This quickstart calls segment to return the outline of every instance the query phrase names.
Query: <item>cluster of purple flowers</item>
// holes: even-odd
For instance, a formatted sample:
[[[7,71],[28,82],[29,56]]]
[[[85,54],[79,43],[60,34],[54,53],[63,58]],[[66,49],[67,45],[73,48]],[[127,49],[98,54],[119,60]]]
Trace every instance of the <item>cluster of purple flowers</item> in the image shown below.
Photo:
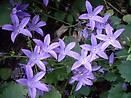
[[[67,45],[65,45],[64,41],[60,38],[58,42],[51,43],[51,39],[49,34],[48,34],[44,37],[44,41],[42,41],[38,39],[32,39],[35,43],[34,51],[31,51],[26,49],[22,49],[23,53],[29,58],[29,60],[26,65],[26,72],[27,78],[23,78],[16,80],[19,83],[23,85],[28,87],[31,98],[35,98],[38,91],[43,92],[43,91],[48,92],[50,91],[50,87],[46,84],[40,81],[45,75],[46,73],[46,65],[44,60],[50,57],[52,57],[58,61],[59,62],[63,60],[66,56],[68,56],[75,59],[77,61],[72,65],[71,70],[73,74],[71,78],[70,83],[74,83],[76,80],[78,83],[75,90],[79,90],[82,86],[89,85],[89,86],[93,85],[92,79],[93,81],[95,78],[93,72],[99,70],[101,66],[93,66],[93,61],[99,58],[108,59],[108,57],[105,51],[109,45],[112,45],[113,47],[121,49],[122,47],[118,41],[116,40],[119,36],[124,30],[125,29],[120,29],[113,33],[113,29],[107,21],[109,17],[109,15],[105,15],[103,18],[98,15],[104,7],[101,5],[92,10],[92,6],[90,2],[86,1],[86,8],[88,13],[83,14],[79,16],[79,19],[83,19],[88,20],[87,24],[83,31],[87,33],[83,34],[87,37],[88,32],[88,28],[92,30],[92,32],[96,31],[96,33],[91,33],[91,45],[89,44],[84,44],[80,45],[81,49],[81,54],[79,54],[71,49],[75,48],[76,42],[72,42]],[[45,26],[47,22],[41,21],[39,21],[39,16],[37,15],[33,17],[32,21],[30,21],[30,15],[22,10],[25,10],[28,6],[28,4],[20,5],[20,1],[16,4],[15,5],[14,0],[10,0],[13,7],[11,16],[12,24],[7,24],[2,27],[2,29],[12,31],[11,35],[11,39],[14,44],[14,42],[18,34],[22,34],[29,37],[32,37],[31,31],[34,31],[38,33],[42,36],[44,36],[43,30],[39,27]],[[33,73],[33,69],[32,68],[34,65],[38,67],[40,71],[34,77]],[[110,65],[111,63],[112,65],[114,56],[112,52],[110,59]],[[47,6],[48,2],[48,0],[42,0],[44,1],[46,6]],[[99,44],[97,40],[97,39],[99,39]]]

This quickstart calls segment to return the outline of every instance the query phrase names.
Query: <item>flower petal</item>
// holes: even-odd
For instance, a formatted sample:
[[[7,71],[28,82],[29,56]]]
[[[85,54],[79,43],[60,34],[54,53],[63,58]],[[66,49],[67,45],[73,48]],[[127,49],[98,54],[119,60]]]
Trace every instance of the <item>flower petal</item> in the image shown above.
[[[41,35],[41,36],[45,35],[43,33],[43,30],[40,28],[35,28],[35,31]]]
[[[26,79],[19,79],[15,81],[25,86],[27,86],[27,84],[28,80]]]
[[[58,57],[58,62],[59,62],[65,58],[65,55],[61,53],[60,53]]]
[[[90,51],[91,49],[91,45],[85,44],[79,46],[81,47],[81,48],[87,51]]]
[[[120,35],[124,30],[125,29],[120,29],[116,31],[113,36],[115,39],[119,37]]]
[[[71,69],[72,70],[73,70],[81,66],[81,62],[80,64],[77,60],[73,65]]]
[[[32,52],[26,49],[22,49],[22,52],[30,58],[31,56],[31,54]]]
[[[44,44],[49,45],[50,43],[50,36],[51,35],[47,34],[44,39]]]
[[[110,37],[111,37],[113,33],[113,28],[109,25],[111,24],[107,24],[105,30],[106,30],[106,34]]]
[[[22,30],[26,25],[27,25],[30,19],[30,17],[29,17],[22,19],[22,20],[19,26]]]
[[[80,19],[89,19],[88,14],[83,14],[78,17]]]
[[[45,26],[46,24],[46,22],[42,21],[41,21],[36,25],[39,27]]]
[[[28,65],[26,65],[26,74],[28,79],[32,79],[33,77],[33,72],[32,68]]]
[[[11,19],[13,24],[15,25],[13,26],[18,26],[19,24],[19,20],[17,16],[18,15],[13,14],[12,16],[11,14]]]
[[[44,63],[41,61],[35,61],[35,62],[40,69],[44,72],[46,72],[46,68]]]
[[[92,46],[96,46],[97,45],[97,41],[95,36],[94,35],[93,33],[91,36],[91,42]]]
[[[74,42],[69,43],[66,47],[65,50],[65,52],[66,52],[70,51],[75,45],[77,43]]]
[[[90,24],[91,30],[94,30],[95,26],[95,21],[94,20],[90,20]]]
[[[37,23],[39,20],[39,15],[35,15],[32,20],[33,25],[34,24],[38,24]]]
[[[25,29],[23,29],[19,32],[22,34],[29,37],[32,37],[32,35],[29,30]]]
[[[11,35],[11,39],[13,43],[14,43],[16,36],[17,38],[18,33],[16,32],[12,32]]]
[[[120,43],[116,40],[115,40],[110,44],[116,48],[122,49],[122,47]]]
[[[108,59],[108,55],[107,57],[106,53],[103,52],[105,51],[98,51],[97,54],[101,57],[105,59]]]
[[[76,87],[75,91],[77,91],[82,87],[83,83],[82,81],[79,81]]]
[[[86,8],[88,13],[91,13],[92,11],[92,6],[89,1],[86,1]]]
[[[37,45],[42,47],[44,43],[40,40],[38,39],[33,39],[33,40]]]
[[[13,31],[14,29],[14,27],[13,26],[9,24],[6,24],[2,26],[2,29],[10,31]]]
[[[36,88],[29,88],[29,93],[31,97],[32,98],[36,98]]]
[[[107,36],[103,34],[98,34],[100,35],[96,35],[95,37],[100,40],[106,41],[108,38]]]
[[[93,14],[96,15],[102,11],[103,7],[103,5],[100,5],[98,6],[94,9]]]
[[[43,76],[44,76],[46,72],[40,71],[42,72],[39,72],[34,76],[33,81],[36,82],[43,78]]]
[[[39,82],[36,84],[36,88],[42,91],[47,91],[48,93],[49,89],[46,84]]]

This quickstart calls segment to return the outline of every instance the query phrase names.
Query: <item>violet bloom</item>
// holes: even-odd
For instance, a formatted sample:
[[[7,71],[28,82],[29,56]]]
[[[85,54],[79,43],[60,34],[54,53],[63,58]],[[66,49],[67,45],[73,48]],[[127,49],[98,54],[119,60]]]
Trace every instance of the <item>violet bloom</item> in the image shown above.
[[[50,44],[50,36],[51,35],[47,34],[44,39],[44,42],[42,42],[42,41],[37,39],[33,39],[33,40],[37,45],[41,47],[43,53],[48,53],[52,55],[55,59],[57,59],[57,55],[53,49],[57,48],[59,45],[59,43],[57,42],[53,42],[55,43]]]
[[[73,82],[78,81],[78,83],[76,87],[75,91],[78,91],[82,86],[89,85],[89,86],[93,85],[93,82],[91,80],[95,79],[95,78],[92,72],[88,70],[84,67],[80,67],[78,68],[73,71],[74,75],[74,76],[71,77],[70,83],[75,83]]]
[[[30,59],[29,60],[27,65],[31,66],[31,67],[36,64],[37,64],[37,65],[41,70],[45,72],[46,70],[44,62],[41,61],[51,56],[48,54],[43,54],[41,51],[39,46],[35,46],[34,51],[35,52],[28,51],[30,50],[22,49],[22,51],[23,51],[25,55],[28,55],[26,56]]]
[[[109,15],[105,15],[103,18],[103,23],[99,22],[95,22],[97,23],[95,25],[97,34],[101,34],[103,29],[105,29],[107,21],[109,17]]]
[[[109,63],[111,66],[114,62],[114,54],[113,51],[109,57]]]
[[[115,39],[118,38],[120,34],[125,30],[123,29],[121,29],[117,30],[113,35],[113,28],[108,24],[107,23],[105,30],[106,28],[106,34],[108,35],[100,34],[96,35],[96,39],[97,38],[104,41],[103,47],[108,47],[110,45],[114,46],[116,48],[122,49],[122,45],[121,47],[120,43]]]
[[[25,4],[21,5],[20,2],[20,0],[16,5],[15,7],[15,3],[14,0],[10,0],[11,5],[15,8],[12,9],[12,15],[16,15],[21,18],[25,17],[29,17],[30,15],[27,13],[22,11],[25,10],[27,9],[25,8],[27,8],[29,4]]]
[[[97,43],[96,37],[95,37],[93,33],[91,36],[91,43],[92,45],[85,44],[80,46],[81,48],[87,51],[90,51],[91,57],[91,59],[95,59],[93,58],[97,56],[95,55],[97,55],[105,59],[108,59],[108,57],[104,51],[106,49],[102,49],[102,46],[103,42],[102,42],[98,44]]]
[[[32,20],[33,21],[28,23],[29,28],[27,28],[31,31],[35,31],[41,35],[41,36],[45,35],[43,33],[43,31],[40,27],[47,25],[45,24],[47,23],[43,21],[39,21],[39,15],[35,15]]]
[[[71,69],[72,70],[73,70],[80,67],[80,66],[84,65],[84,66],[87,70],[92,71],[92,69],[91,62],[95,59],[96,59],[96,57],[93,59],[91,61],[91,55],[86,56],[88,55],[87,54],[88,52],[82,49],[81,51],[81,55],[80,55],[76,53],[75,55],[71,56],[77,60],[73,65]]]
[[[49,0],[43,0],[44,5],[47,6],[49,2]]]
[[[101,5],[95,8],[93,12],[92,7],[92,6],[89,1],[86,1],[86,8],[88,13],[83,14],[79,16],[79,19],[85,19],[89,20],[89,25],[90,23],[91,30],[94,30],[96,20],[98,22],[102,22],[103,24],[103,20],[102,17],[101,17],[96,14],[100,13],[103,8],[103,6]]]
[[[58,58],[58,62],[59,62],[64,59],[66,55],[71,56],[71,55],[73,51],[70,50],[75,46],[76,43],[74,42],[69,43],[66,47],[65,44],[63,40],[59,39],[59,44],[60,48],[57,49],[58,54],[59,52]]]
[[[16,81],[24,86],[27,86],[28,88],[29,93],[31,97],[32,98],[36,98],[36,93],[38,88],[39,90],[49,92],[49,90],[48,86],[44,83],[43,83],[40,81],[38,80],[42,79],[45,74],[45,72],[42,72],[44,71],[37,73],[33,78],[33,72],[30,66],[26,66],[26,68],[27,80],[26,78],[22,78],[17,80]]]
[[[23,28],[25,28],[25,27],[28,23],[30,18],[28,17],[27,17],[21,20],[23,21],[19,22],[19,20],[17,16],[15,15],[11,15],[11,18],[13,25],[7,24],[6,23],[3,27],[2,25],[2,29],[10,31],[14,31],[11,33],[11,39],[14,44],[15,38],[16,38],[18,34],[22,34],[29,37],[32,37],[32,35],[29,30]]]

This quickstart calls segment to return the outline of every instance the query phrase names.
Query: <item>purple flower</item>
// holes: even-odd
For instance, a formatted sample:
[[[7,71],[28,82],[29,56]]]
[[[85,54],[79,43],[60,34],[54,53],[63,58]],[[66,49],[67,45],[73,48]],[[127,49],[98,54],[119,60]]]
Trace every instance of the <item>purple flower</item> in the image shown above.
[[[75,55],[71,54],[73,55],[71,56],[77,60],[73,65],[71,69],[72,70],[73,70],[80,67],[80,66],[84,65],[84,66],[87,70],[92,71],[91,61],[97,58],[95,56],[95,58],[91,60],[91,55],[86,56],[88,55],[87,54],[88,52],[82,49],[81,51],[81,55],[80,55],[77,53],[73,54]]]
[[[41,51],[39,46],[35,46],[34,51],[35,52],[28,51],[30,50],[22,49],[22,50],[24,53],[25,54],[28,56],[29,60],[27,65],[31,66],[31,68],[34,64],[38,64],[37,65],[41,70],[45,72],[46,70],[44,62],[40,61],[45,59],[51,56],[48,54],[43,54]]]
[[[95,78],[92,72],[88,70],[84,67],[80,67],[78,68],[73,71],[74,75],[75,76],[71,77],[70,83],[72,83],[76,81],[78,81],[78,83],[76,87],[75,91],[78,91],[82,86],[89,85],[89,86],[93,85],[93,82],[91,80],[95,79]]]
[[[114,62],[114,54],[113,51],[109,57],[109,63],[111,66]]]
[[[73,51],[70,50],[75,46],[76,43],[74,42],[69,43],[66,47],[65,44],[63,40],[59,39],[59,44],[60,48],[57,48],[56,52],[57,51],[59,53],[58,58],[58,62],[59,62],[64,59],[66,55],[71,56]]]
[[[33,39],[33,40],[37,45],[41,47],[43,53],[48,53],[52,55],[55,59],[57,59],[57,55],[53,49],[57,48],[59,45],[59,43],[57,42],[53,42],[55,43],[50,44],[50,36],[51,35],[47,34],[44,39],[44,42],[42,42],[42,41],[37,39]]]
[[[28,23],[30,18],[29,17],[22,19],[22,20],[20,23],[18,17],[15,15],[11,15],[11,18],[13,25],[7,24],[3,26],[2,25],[2,29],[10,31],[13,31],[11,35],[11,39],[14,44],[15,38],[16,38],[18,34],[22,34],[29,37],[32,37],[32,34],[30,33],[31,32],[26,29],[24,29],[27,24]]]
[[[126,90],[127,89],[127,85],[128,84],[124,83],[122,85],[123,90]]]
[[[103,19],[99,16],[96,14],[100,13],[103,8],[103,6],[101,5],[95,8],[93,12],[92,7],[92,6],[89,1],[86,1],[86,8],[88,13],[83,14],[79,16],[79,19],[86,19],[90,21],[90,23],[89,23],[92,31],[93,30],[94,30],[96,20],[98,22],[103,22]]]
[[[106,28],[106,34],[108,35],[100,34],[96,35],[96,39],[97,38],[101,40],[105,41],[103,45],[102,46],[102,47],[106,47],[106,48],[110,45],[114,46],[116,48],[122,49],[122,47],[118,41],[115,39],[118,38],[120,34],[125,30],[123,29],[121,29],[117,30],[113,35],[113,28],[108,24],[107,23],[105,30]]]
[[[43,21],[39,21],[39,15],[37,15],[33,17],[32,22],[29,22],[28,24],[29,28],[27,28],[31,31],[35,31],[41,35],[42,37],[43,35],[43,31],[40,27],[47,25],[45,24],[47,23]]]
[[[91,36],[91,43],[92,45],[85,44],[80,46],[81,48],[87,51],[90,51],[90,53],[92,57],[90,58],[94,59],[96,56],[97,55],[105,59],[109,59],[108,58],[105,52],[103,51],[106,49],[102,49],[102,46],[103,42],[102,42],[98,44],[97,43],[96,37],[95,37],[93,33]]]
[[[30,66],[26,66],[26,68],[27,80],[26,78],[22,78],[17,80],[16,81],[24,86],[28,86],[29,93],[31,97],[31,98],[35,98],[36,96],[37,89],[39,89],[39,90],[48,92],[49,90],[48,86],[44,83],[43,83],[40,81],[38,80],[43,79],[41,78],[45,75],[45,71],[44,73],[43,71],[38,73],[33,77],[33,72]]]
[[[16,7],[14,1],[15,0],[10,0],[10,3],[13,4],[11,5],[15,7],[12,9],[12,15],[16,15],[21,18],[25,17],[29,17],[30,15],[27,13],[22,11],[25,10],[28,6],[30,4],[25,4],[21,5],[20,2],[20,0],[16,5]]]
[[[43,0],[44,5],[47,6],[49,2],[49,0]]]
[[[109,15],[105,15],[103,18],[103,23],[99,22],[95,22],[97,23],[95,25],[97,34],[101,34],[103,29],[105,29],[107,21],[109,17]]]

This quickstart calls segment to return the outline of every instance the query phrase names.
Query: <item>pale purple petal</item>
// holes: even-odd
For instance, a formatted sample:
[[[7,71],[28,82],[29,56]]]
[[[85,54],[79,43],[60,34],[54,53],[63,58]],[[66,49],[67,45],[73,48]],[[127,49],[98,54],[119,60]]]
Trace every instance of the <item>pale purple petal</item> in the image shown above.
[[[97,45],[97,41],[95,36],[94,35],[93,33],[91,36],[91,42],[92,46],[96,46]]]
[[[81,51],[81,55],[82,57],[86,57],[88,52],[82,49]]]
[[[83,14],[79,16],[79,19],[89,19],[88,14]]]
[[[28,80],[26,79],[19,79],[15,81],[25,86],[27,86],[27,84]]]
[[[59,45],[59,43],[57,42],[55,42],[51,44],[48,48],[51,50],[58,47]]]
[[[37,23],[39,20],[39,15],[35,15],[32,20],[33,25],[34,24],[38,24]]]
[[[122,49],[122,47],[120,43],[116,40],[115,40],[110,44],[116,48]]]
[[[23,29],[19,32],[22,34],[29,37],[32,37],[32,35],[29,30],[25,29]]]
[[[41,61],[35,61],[35,62],[40,69],[45,72],[46,72],[46,68],[44,63]]]
[[[50,34],[47,34],[44,39],[44,44],[49,45],[50,43]]]
[[[79,81],[76,87],[75,91],[77,91],[82,87],[83,83],[82,81]]]
[[[36,26],[41,27],[46,25],[46,22],[42,21],[41,21],[36,24],[38,25]]]
[[[13,43],[14,43],[16,36],[17,38],[18,33],[16,32],[12,32],[11,35],[11,39]]]
[[[36,87],[36,88],[43,91],[47,91],[48,93],[49,89],[46,84],[39,82],[35,85]]]
[[[76,52],[72,51],[70,51],[67,55],[77,60],[79,60],[80,55]]]
[[[88,63],[84,64],[85,68],[89,70],[90,71],[92,71],[92,67],[90,63],[86,62]]]
[[[111,15],[107,14],[103,17],[104,23],[106,23],[110,16]]]
[[[49,2],[49,0],[43,0],[44,5],[47,6]]]
[[[37,45],[42,47],[43,46],[43,42],[41,40],[37,39],[33,39],[33,40]]]
[[[24,12],[20,11],[22,12],[17,12],[17,15],[21,18],[26,17],[30,17],[30,14],[29,14],[25,12]]]
[[[97,34],[97,35],[102,34],[102,29],[98,29],[96,30]]]
[[[106,55],[107,54],[102,51],[98,51],[97,54],[101,57],[105,59],[108,59],[108,56]]]
[[[10,31],[13,31],[14,29],[14,27],[13,26],[9,24],[6,24],[2,26],[2,29]]]
[[[91,45],[84,44],[79,46],[81,47],[81,48],[87,51],[90,51],[91,49]]]
[[[98,34],[100,35],[96,35],[95,37],[100,40],[106,41],[108,38],[107,36],[103,34]]]
[[[22,52],[30,58],[31,56],[31,54],[32,52],[26,49],[22,49]]]
[[[32,98],[36,98],[36,88],[29,88],[28,91],[29,89],[29,93],[31,97]]]
[[[94,30],[95,26],[95,21],[94,20],[90,20],[90,24],[91,30]]]
[[[11,5],[14,6],[15,6],[15,4],[14,0],[10,0]]]
[[[67,52],[71,50],[73,47],[74,49],[74,47],[76,43],[74,42],[69,43],[66,47],[65,50],[66,52],[67,50]]]
[[[94,15],[96,15],[102,11],[103,7],[101,4],[100,6],[96,7],[93,12]]]
[[[120,29],[116,31],[113,36],[115,39],[119,37],[120,35],[124,30],[125,29]]]
[[[110,45],[109,42],[105,42],[102,44],[101,51],[103,51]]]
[[[104,21],[102,17],[98,16],[93,16],[93,20],[98,21],[96,22],[104,23]]]
[[[33,81],[36,82],[43,78],[43,76],[44,76],[46,72],[40,71],[42,72],[39,72],[34,76]]]
[[[63,54],[59,54],[58,58],[58,62],[59,62],[65,58],[65,55]]]
[[[19,24],[19,20],[17,16],[18,15],[11,15],[11,19],[13,24],[15,25],[13,26],[18,26]]]
[[[96,71],[100,69],[102,67],[100,66],[93,66],[92,69],[92,71]]]
[[[43,30],[40,28],[35,28],[35,31],[41,35],[41,36],[45,35],[43,33]]]
[[[65,44],[63,40],[61,39],[59,39],[59,47],[60,45],[61,49],[64,49],[65,48]]]
[[[88,38],[88,32],[86,28],[84,28],[83,32],[83,36],[84,38]]]
[[[72,70],[73,70],[81,66],[81,62],[80,64],[77,60],[73,65],[71,69]]]
[[[34,48],[34,53],[40,53],[41,48],[40,50],[40,48],[41,47],[36,45]]]
[[[87,79],[83,79],[83,82],[87,85],[91,85],[89,86],[93,85],[93,82],[91,80]]]
[[[92,6],[89,1],[86,1],[86,8],[88,13],[91,13],[92,11]]]
[[[16,8],[19,10],[24,10],[30,5],[28,4],[24,4],[19,6]]]
[[[56,60],[57,58],[57,54],[52,50],[50,50],[49,52]]]
[[[26,74],[28,79],[32,79],[33,77],[33,72],[32,68],[28,65],[26,65]]]
[[[30,17],[26,17],[28,18],[24,18],[21,22],[19,26],[22,30],[28,23],[30,19]]]
[[[109,37],[112,36],[113,32],[112,33],[113,29],[110,25],[111,24],[107,24],[106,27],[106,33]]]

